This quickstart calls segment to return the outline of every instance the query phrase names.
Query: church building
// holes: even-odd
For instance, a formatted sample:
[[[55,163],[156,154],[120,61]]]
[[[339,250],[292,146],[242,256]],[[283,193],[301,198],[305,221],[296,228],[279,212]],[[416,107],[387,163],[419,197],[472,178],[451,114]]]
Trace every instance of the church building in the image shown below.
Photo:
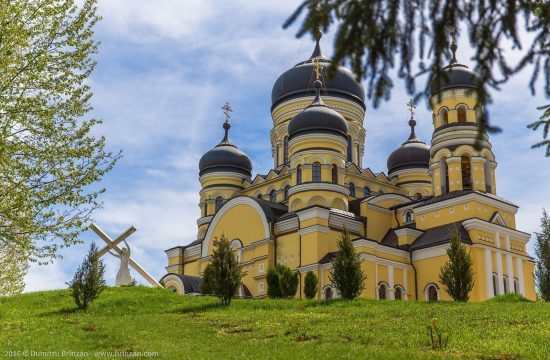
[[[214,239],[226,235],[246,273],[238,296],[258,298],[267,297],[266,271],[279,262],[300,273],[300,285],[296,297],[303,298],[304,278],[309,270],[318,276],[318,299],[330,299],[339,296],[328,278],[343,228],[349,231],[366,276],[363,298],[392,300],[451,300],[439,281],[440,268],[449,260],[446,252],[452,234],[458,233],[473,261],[475,284],[469,298],[474,301],[482,301],[504,293],[518,293],[533,301],[536,297],[534,279],[534,262],[525,249],[531,235],[516,229],[517,205],[497,195],[495,170],[497,165],[488,134],[478,132],[483,109],[477,103],[475,89],[480,83],[477,74],[456,60],[456,43],[452,43],[453,60],[444,69],[446,77],[432,83],[430,96],[433,130],[431,142],[427,144],[415,134],[414,103],[409,103],[410,136],[387,157],[387,173],[373,171],[363,163],[366,132],[364,125],[366,107],[364,87],[350,70],[340,66],[331,78],[328,73],[330,62],[322,53],[318,39],[312,55],[280,75],[273,85],[271,111],[273,126],[270,132],[273,167],[267,174],[253,176],[251,159],[230,140],[230,107],[224,107],[226,114],[223,139],[201,157],[199,169],[201,217],[197,221],[197,237],[187,245],[167,249],[167,273],[161,280],[166,287],[182,294],[200,293],[201,277],[212,253]]]

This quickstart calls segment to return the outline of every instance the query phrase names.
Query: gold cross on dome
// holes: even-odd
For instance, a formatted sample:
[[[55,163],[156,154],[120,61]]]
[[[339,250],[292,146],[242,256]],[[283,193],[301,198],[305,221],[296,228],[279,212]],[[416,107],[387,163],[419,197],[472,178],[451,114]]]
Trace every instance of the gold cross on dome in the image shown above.
[[[231,112],[233,112],[233,110],[230,106],[228,102],[226,102],[222,109],[224,112],[226,118],[226,122],[229,122],[231,116]]]
[[[316,76],[316,80],[320,80],[322,71],[322,65],[320,64],[319,59],[315,59],[314,62],[313,67],[314,65],[314,69]]]
[[[413,119],[415,114],[415,110],[414,110],[416,107],[412,99],[411,98],[407,104],[410,117],[410,119]]]

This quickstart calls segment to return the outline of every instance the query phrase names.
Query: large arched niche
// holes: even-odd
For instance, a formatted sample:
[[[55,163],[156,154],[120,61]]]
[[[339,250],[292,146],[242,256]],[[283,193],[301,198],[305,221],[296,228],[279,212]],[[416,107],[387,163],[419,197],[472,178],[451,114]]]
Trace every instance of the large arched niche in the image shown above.
[[[219,238],[223,233],[230,241],[237,238],[241,240],[243,248],[253,242],[265,239],[270,237],[270,227],[266,216],[262,208],[256,200],[249,197],[241,196],[232,199],[225,203],[219,210],[213,218],[209,226],[204,239],[202,249],[202,258],[212,254],[214,238]]]

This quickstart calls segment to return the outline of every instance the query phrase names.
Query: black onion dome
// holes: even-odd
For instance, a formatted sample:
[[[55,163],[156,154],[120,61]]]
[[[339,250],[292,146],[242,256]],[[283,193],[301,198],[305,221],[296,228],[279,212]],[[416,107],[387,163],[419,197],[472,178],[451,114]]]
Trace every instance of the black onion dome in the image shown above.
[[[438,84],[442,90],[440,91],[458,88],[466,88],[475,89],[479,86],[480,80],[478,74],[468,68],[466,65],[458,63],[456,56],[456,52],[457,48],[456,41],[453,34],[453,39],[450,46],[453,56],[450,64],[443,69],[445,76],[442,77],[439,85],[436,78],[432,79],[430,90],[430,97],[438,93]]]
[[[364,108],[365,93],[362,85],[351,71],[344,67],[338,66],[333,77],[328,76],[328,68],[331,62],[324,57],[321,51],[318,38],[315,49],[309,59],[299,63],[285,72],[277,79],[272,88],[272,107],[286,100],[304,96],[310,96],[314,94],[314,90],[312,86],[315,79],[313,68],[314,60],[328,65],[323,66],[324,94],[331,96],[337,96],[346,98],[356,102]]]
[[[288,126],[289,139],[301,134],[318,133],[324,133],[340,135],[347,138],[348,126],[347,122],[343,116],[323,103],[320,97],[320,89],[322,85],[321,81],[317,80],[314,83],[314,87],[316,88],[317,94],[313,102],[305,109],[294,117],[290,122]]]
[[[199,176],[213,172],[236,172],[247,176],[251,176],[252,164],[249,157],[229,140],[228,133],[230,126],[229,122],[225,121],[224,125],[225,135],[222,141],[212,149],[205,153],[201,158],[199,162]]]
[[[389,176],[393,172],[405,169],[429,169],[430,151],[430,147],[420,140],[416,135],[414,129],[416,121],[411,119],[409,122],[409,126],[411,126],[411,133],[408,139],[397,149],[392,152],[388,158],[387,162],[388,172]]]

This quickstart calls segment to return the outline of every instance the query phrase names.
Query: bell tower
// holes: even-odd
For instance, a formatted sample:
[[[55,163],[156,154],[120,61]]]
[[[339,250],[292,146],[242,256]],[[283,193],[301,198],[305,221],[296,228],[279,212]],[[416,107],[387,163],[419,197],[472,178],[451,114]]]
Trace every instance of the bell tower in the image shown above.
[[[478,75],[466,66],[458,62],[456,56],[457,47],[454,28],[452,33],[452,42],[450,46],[452,57],[451,63],[443,69],[443,76],[432,78],[430,104],[432,108],[434,129],[430,154],[430,171],[435,196],[454,191],[473,190],[496,194],[495,177],[496,162],[487,133],[480,128],[483,120],[483,110],[478,98],[476,90],[483,85]]]

